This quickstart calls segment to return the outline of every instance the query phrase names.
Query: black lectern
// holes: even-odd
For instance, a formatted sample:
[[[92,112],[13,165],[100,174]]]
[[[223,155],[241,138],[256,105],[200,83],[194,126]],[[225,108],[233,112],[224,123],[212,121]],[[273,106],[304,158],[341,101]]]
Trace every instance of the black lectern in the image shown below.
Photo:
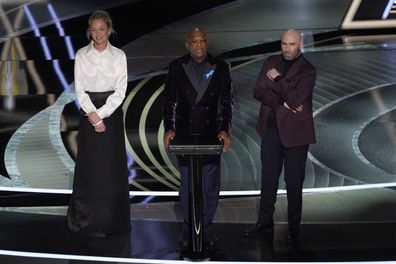
[[[185,138],[175,138],[171,143],[168,149],[171,154],[183,155],[189,158],[190,193],[189,198],[189,224],[190,234],[189,238],[193,253],[201,253],[203,250],[203,221],[202,181],[202,171],[201,156],[206,155],[220,155],[223,151],[223,146],[217,137],[193,136]]]

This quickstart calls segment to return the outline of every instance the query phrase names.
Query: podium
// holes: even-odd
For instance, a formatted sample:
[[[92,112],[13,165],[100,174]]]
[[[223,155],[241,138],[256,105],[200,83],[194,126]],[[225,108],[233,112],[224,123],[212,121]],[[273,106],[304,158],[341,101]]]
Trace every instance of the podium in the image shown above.
[[[201,136],[193,136],[185,138],[174,138],[168,148],[168,151],[173,154],[179,155],[183,155],[189,159],[189,167],[188,165],[190,181],[189,192],[189,231],[190,233],[189,238],[193,253],[202,253],[203,249],[203,208],[202,185],[202,170],[201,157],[205,155],[219,155],[223,153],[223,146],[216,136],[211,137]]]

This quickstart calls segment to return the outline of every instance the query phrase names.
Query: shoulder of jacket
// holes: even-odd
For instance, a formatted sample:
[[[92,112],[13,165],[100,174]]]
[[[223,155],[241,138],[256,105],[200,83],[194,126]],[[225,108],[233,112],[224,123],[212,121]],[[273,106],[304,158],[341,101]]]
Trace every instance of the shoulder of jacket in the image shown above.
[[[222,59],[217,58],[218,62],[218,64],[223,65],[227,67],[231,66],[230,65],[230,63]]]
[[[209,62],[213,64],[226,64],[227,62],[225,60],[218,57],[211,55],[213,54],[208,53],[207,57]]]
[[[309,61],[304,57],[305,64],[307,68],[309,68],[314,71],[316,72],[316,67]]]
[[[169,63],[169,67],[175,66],[177,65],[181,65],[182,63],[186,63],[188,60],[188,55],[184,55],[184,56],[179,57],[175,59]]]
[[[278,54],[276,55],[270,55],[269,58],[268,56],[266,60],[271,62],[280,61],[284,58],[281,57],[283,56]]]

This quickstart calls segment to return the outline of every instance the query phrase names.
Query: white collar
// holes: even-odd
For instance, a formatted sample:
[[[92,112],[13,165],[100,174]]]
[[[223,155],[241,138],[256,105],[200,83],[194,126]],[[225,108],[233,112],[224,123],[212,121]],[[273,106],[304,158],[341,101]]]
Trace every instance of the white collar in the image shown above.
[[[109,52],[112,56],[113,54],[113,47],[109,41],[108,42],[106,48],[101,52]],[[93,45],[93,43],[95,42],[91,41],[86,50],[86,53],[89,53],[91,51],[96,50]]]

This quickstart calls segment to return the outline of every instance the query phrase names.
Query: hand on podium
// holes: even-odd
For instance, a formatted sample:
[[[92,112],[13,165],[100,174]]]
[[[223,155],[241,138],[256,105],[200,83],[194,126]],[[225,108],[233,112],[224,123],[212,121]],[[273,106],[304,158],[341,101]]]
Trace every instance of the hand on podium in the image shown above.
[[[231,140],[230,136],[227,132],[223,131],[220,131],[218,135],[217,136],[222,143],[224,152],[229,150],[231,146]]]
[[[170,143],[170,141],[174,139],[175,135],[175,132],[171,129],[167,131],[164,135],[163,139],[164,145],[166,149],[169,147]]]

